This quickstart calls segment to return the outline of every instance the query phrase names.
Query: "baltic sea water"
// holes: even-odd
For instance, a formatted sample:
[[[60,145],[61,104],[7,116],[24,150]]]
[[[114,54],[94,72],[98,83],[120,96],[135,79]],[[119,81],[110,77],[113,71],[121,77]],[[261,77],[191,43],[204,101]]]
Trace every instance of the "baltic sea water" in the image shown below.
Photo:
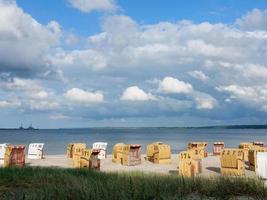
[[[211,151],[213,142],[218,141],[224,141],[227,147],[237,147],[240,142],[253,141],[263,141],[267,146],[267,129],[212,129],[168,128],[88,128],[86,129],[71,129],[27,130],[0,130],[0,143],[19,144],[24,144],[28,146],[29,143],[45,143],[45,154],[65,154],[67,144],[73,142],[81,142],[86,143],[88,147],[91,147],[92,143],[101,141],[102,142],[108,142],[108,153],[111,153],[113,145],[120,142],[127,143],[141,144],[143,153],[145,153],[146,145],[155,141],[162,141],[171,145],[172,151],[173,153],[177,153],[182,150],[186,149],[189,141],[204,141],[208,142],[208,150]]]

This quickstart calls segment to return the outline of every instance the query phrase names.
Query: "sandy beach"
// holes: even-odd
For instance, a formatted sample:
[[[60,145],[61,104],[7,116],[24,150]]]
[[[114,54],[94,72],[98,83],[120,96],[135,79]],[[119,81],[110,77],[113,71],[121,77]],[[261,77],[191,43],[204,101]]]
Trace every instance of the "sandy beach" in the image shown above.
[[[112,162],[112,155],[108,155],[106,159],[101,160],[101,171],[108,172],[117,172],[138,171],[148,173],[171,174],[178,174],[178,154],[172,154],[172,163],[167,165],[163,164],[155,164],[150,162],[145,159],[146,154],[142,154],[142,164],[135,166],[125,166],[118,164]],[[66,158],[66,155],[45,155],[45,159],[39,160],[34,160],[26,159],[26,164],[29,166],[52,167],[73,168],[72,161],[71,159]],[[202,171],[201,176],[216,176],[220,175],[220,161],[218,156],[210,156],[202,160]],[[248,177],[255,177],[255,172],[248,170],[248,166],[246,166],[245,175]]]

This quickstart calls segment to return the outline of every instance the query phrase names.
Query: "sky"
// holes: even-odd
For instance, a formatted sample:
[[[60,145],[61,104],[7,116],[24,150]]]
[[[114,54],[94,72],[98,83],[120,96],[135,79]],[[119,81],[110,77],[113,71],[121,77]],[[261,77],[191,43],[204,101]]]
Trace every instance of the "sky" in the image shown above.
[[[47,0],[43,1],[29,0],[0,0],[0,127],[6,128],[32,124],[39,128],[107,127],[174,126],[200,126],[242,124],[267,124],[267,1],[263,0],[246,1],[240,0],[145,0]]]

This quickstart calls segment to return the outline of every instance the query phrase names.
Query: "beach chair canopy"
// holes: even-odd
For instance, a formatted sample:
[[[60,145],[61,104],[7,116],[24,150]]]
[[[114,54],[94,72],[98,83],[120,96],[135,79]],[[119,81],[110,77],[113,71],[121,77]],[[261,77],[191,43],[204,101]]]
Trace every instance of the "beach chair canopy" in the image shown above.
[[[108,143],[102,142],[97,142],[93,143],[93,149],[101,149],[106,150],[107,148]]]
[[[28,158],[31,159],[42,159],[43,157],[43,155],[44,143],[32,143],[29,145],[28,154]]]
[[[197,148],[205,148],[207,146],[207,142],[190,142],[188,145],[188,149]]]
[[[253,145],[260,146],[264,146],[264,142],[260,141],[255,141],[254,140]]]
[[[97,143],[93,143],[93,150],[97,150],[99,151],[98,158],[101,159],[105,159],[107,155],[107,147],[108,143],[102,142],[95,142]]]
[[[224,142],[214,142],[214,145],[224,145]]]

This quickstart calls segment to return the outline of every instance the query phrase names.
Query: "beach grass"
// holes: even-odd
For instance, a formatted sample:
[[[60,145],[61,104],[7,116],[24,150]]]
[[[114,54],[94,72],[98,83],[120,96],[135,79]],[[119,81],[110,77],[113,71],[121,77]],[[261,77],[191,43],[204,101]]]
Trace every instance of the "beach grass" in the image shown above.
[[[70,169],[52,168],[27,167],[23,168],[4,168],[0,169],[0,199],[40,199],[82,199],[88,199],[99,200],[106,199],[113,200],[134,199],[142,200],[151,199],[241,199],[267,199],[267,190],[264,186],[263,182],[259,180],[251,178],[223,177],[209,177],[186,178],[175,175],[170,175],[146,174],[138,172],[116,173],[107,173],[84,169]]]

